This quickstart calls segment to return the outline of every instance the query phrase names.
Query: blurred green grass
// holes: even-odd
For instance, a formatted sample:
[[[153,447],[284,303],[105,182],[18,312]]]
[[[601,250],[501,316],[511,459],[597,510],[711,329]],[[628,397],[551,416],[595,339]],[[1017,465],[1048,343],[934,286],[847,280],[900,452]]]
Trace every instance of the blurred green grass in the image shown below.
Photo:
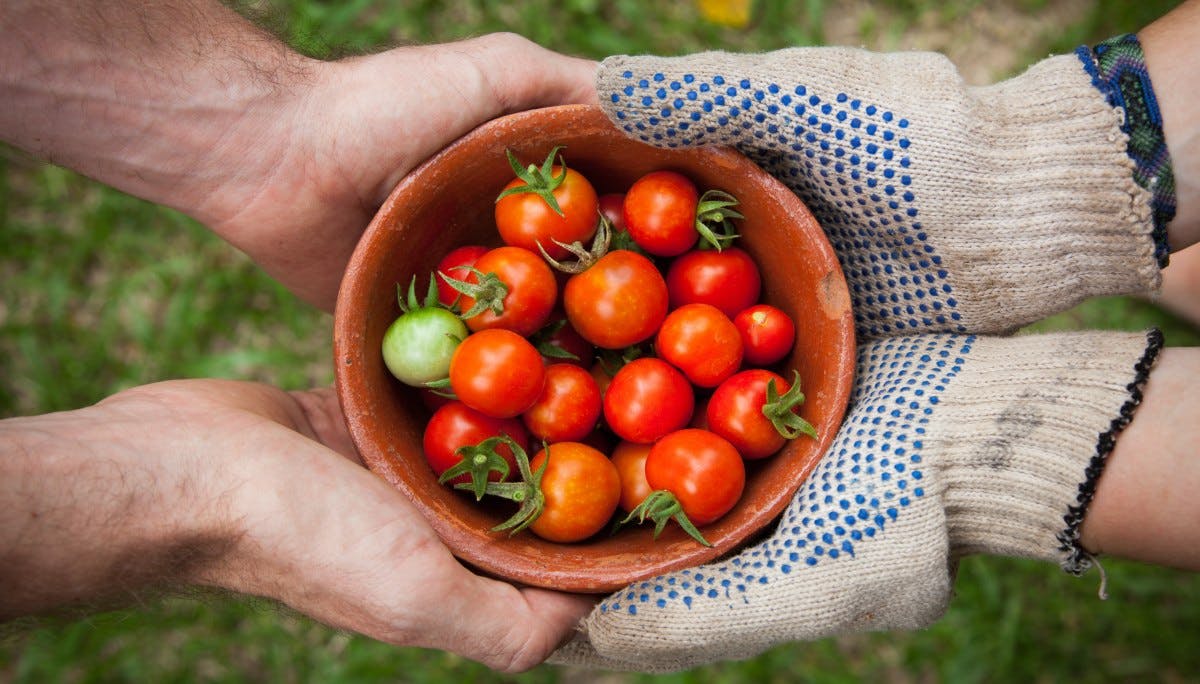
[[[1200,585],[1192,575],[1116,561],[1106,562],[1111,601],[1097,600],[1098,578],[1071,579],[1042,564],[1010,559],[969,558],[960,566],[956,598],[944,620],[920,633],[864,635],[777,648],[757,658],[659,678],[543,667],[521,676],[502,676],[450,654],[389,646],[338,632],[262,602],[233,597],[167,598],[127,610],[8,629],[0,641],[0,681],[23,682],[358,682],[369,681],[588,682],[1111,681],[1189,681],[1200,671],[1200,653],[1193,647],[1200,630]],[[76,408],[133,385],[176,377],[214,376],[264,380],[290,389],[332,382],[330,318],[301,304],[239,254],[184,216],[112,191],[69,172],[2,150],[0,168],[0,417]],[[679,54],[708,48],[753,51],[830,42],[860,44],[877,49],[920,48],[946,50],[958,61],[984,64],[991,78],[1001,78],[1042,55],[1138,28],[1161,14],[1175,2],[1013,0],[1009,2],[890,0],[839,4],[822,0],[760,0],[750,26],[733,29],[704,22],[690,1],[594,0],[447,1],[275,0],[235,4],[305,52],[327,58],[401,44],[440,42],[498,30],[515,31],[555,50],[597,58],[616,53]],[[1196,345],[1197,331],[1143,300],[1108,298],[1089,302],[1032,327],[1036,330],[1162,326],[1171,345]]]

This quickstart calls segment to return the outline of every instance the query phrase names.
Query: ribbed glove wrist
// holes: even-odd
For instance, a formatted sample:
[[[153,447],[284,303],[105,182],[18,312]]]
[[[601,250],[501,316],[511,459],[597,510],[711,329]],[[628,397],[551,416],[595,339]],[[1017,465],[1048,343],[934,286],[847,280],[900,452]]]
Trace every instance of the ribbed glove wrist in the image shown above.
[[[881,54],[846,48],[798,48],[757,55],[706,53],[679,58],[615,57],[604,60],[597,82],[603,106],[616,125],[635,137],[659,146],[734,145],[796,191],[812,208],[836,248],[848,279],[862,339],[927,331],[986,333],[1009,331],[1092,296],[1155,290],[1160,284],[1150,193],[1135,182],[1121,111],[1108,102],[1077,55],[1047,58],[1022,75],[989,87],[967,87],[948,59],[933,53]]]
[[[958,557],[975,553],[1054,560],[1075,575],[1087,569],[1090,557],[1078,546],[1078,529],[1117,433],[1127,424],[1141,399],[1141,388],[1162,345],[1161,333],[1153,331],[1145,335],[1085,333],[1016,337],[999,344],[974,344],[970,368],[940,395],[937,421],[929,424],[921,441],[931,453],[936,453],[939,473],[944,485],[943,501],[952,555]]]

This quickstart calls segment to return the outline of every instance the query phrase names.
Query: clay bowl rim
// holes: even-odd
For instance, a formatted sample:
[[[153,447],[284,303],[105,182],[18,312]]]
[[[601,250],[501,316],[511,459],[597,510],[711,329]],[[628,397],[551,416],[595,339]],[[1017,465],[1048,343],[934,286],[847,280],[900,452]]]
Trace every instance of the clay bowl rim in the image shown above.
[[[616,130],[597,106],[565,105],[507,115],[471,131],[416,168],[398,183],[368,226],[350,260],[337,300],[334,325],[335,385],[352,439],[367,467],[402,492],[421,513],[456,557],[479,572],[521,584],[582,593],[605,593],[666,572],[707,563],[736,550],[779,515],[830,445],[845,414],[853,379],[855,346],[854,327],[844,276],[830,244],[812,214],[794,193],[731,147],[705,147],[683,151],[647,146]],[[684,158],[704,168],[746,174],[767,201],[778,203],[793,221],[791,231],[782,238],[806,245],[809,270],[824,274],[814,283],[814,302],[824,313],[822,335],[829,334],[830,359],[820,401],[817,440],[793,442],[773,458],[785,460],[774,468],[789,474],[785,482],[760,482],[766,498],[741,501],[727,517],[704,529],[713,547],[702,547],[672,525],[649,546],[650,526],[583,543],[567,545],[541,541],[527,532],[512,537],[487,531],[490,526],[464,521],[465,494],[428,486],[435,479],[422,457],[419,435],[410,435],[415,444],[398,444],[383,438],[385,413],[394,407],[370,396],[371,374],[386,373],[378,357],[379,324],[370,325],[369,304],[383,281],[384,247],[407,236],[416,239],[424,235],[419,229],[398,223],[406,215],[419,216],[425,189],[445,182],[448,165],[471,160],[478,148],[493,149],[510,133],[509,146],[546,128],[566,131],[568,164],[572,164],[572,140],[587,134],[623,150],[637,148],[668,166],[678,166]],[[420,403],[414,392],[388,377],[381,393],[411,393],[400,401]],[[628,552],[615,539],[627,534]],[[772,301],[768,288],[764,271],[764,300]],[[750,463],[747,493],[756,467]],[[394,302],[394,281],[385,287]],[[411,257],[430,261],[430,271],[436,257]],[[812,382],[802,377],[807,395]]]

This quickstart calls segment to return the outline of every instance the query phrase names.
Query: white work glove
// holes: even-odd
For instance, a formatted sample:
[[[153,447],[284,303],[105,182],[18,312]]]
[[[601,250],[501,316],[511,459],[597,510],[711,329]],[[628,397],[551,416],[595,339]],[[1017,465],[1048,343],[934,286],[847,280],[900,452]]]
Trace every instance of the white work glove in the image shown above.
[[[605,599],[553,660],[617,669],[676,670],[724,659],[751,657],[778,643],[867,630],[912,629],[928,625],[945,611],[958,559],[972,552],[1053,560],[1077,574],[1091,562],[1078,543],[1079,527],[1116,436],[1132,416],[1161,343],[1160,334],[1086,333],[994,338],[1092,296],[1155,290],[1167,255],[1165,225],[1174,212],[1173,182],[1148,79],[1122,77],[1142,69],[1137,41],[1127,36],[1108,46],[1044,60],[1019,77],[988,87],[967,87],[945,57],[926,53],[880,54],[841,48],[801,48],[756,55],[709,53],[677,58],[617,57],[604,60],[597,82],[602,104],[615,124],[636,138],[660,146],[733,145],[792,188],[813,210],[839,255],[852,295],[860,342],[855,394],[840,434],[766,540],[720,562],[640,582]]]

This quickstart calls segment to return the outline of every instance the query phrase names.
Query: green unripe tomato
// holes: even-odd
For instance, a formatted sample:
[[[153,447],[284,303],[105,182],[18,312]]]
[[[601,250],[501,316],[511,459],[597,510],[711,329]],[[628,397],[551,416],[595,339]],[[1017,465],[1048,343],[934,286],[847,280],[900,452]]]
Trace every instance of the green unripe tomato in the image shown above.
[[[436,307],[421,307],[400,315],[386,330],[382,343],[382,352],[386,366],[395,377],[406,384],[420,387],[427,383],[447,378],[452,355],[460,343],[469,333],[467,327],[457,315],[447,309]]]

